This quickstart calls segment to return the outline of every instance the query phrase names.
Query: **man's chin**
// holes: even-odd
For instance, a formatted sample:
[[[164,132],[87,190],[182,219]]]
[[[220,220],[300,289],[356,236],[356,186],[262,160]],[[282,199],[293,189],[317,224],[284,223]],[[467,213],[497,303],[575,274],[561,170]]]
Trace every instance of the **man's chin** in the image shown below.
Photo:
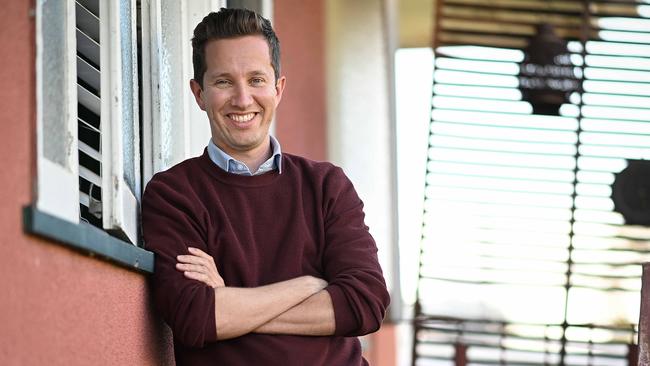
[[[264,142],[268,140],[268,137],[260,139],[252,140],[237,141],[235,145],[234,143],[232,146],[236,151],[244,153],[245,152],[250,152],[260,148],[260,146],[264,145]]]

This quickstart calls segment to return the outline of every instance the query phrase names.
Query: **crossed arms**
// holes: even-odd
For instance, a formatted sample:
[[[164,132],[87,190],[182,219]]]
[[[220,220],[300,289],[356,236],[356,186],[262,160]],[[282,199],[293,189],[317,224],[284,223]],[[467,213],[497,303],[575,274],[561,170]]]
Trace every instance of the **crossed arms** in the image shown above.
[[[389,297],[377,258],[377,248],[363,221],[362,204],[351,184],[340,169],[331,173],[337,181],[325,182],[322,186],[331,191],[323,202],[322,235],[323,245],[317,254],[310,254],[313,265],[307,272],[294,268],[277,277],[277,282],[254,287],[245,284],[255,282],[255,275],[243,282],[241,268],[248,265],[249,260],[244,249],[227,249],[239,250],[236,262],[230,262],[222,277],[208,252],[223,261],[223,253],[209,251],[219,249],[207,246],[219,235],[219,231],[209,231],[215,216],[203,205],[204,199],[197,194],[203,186],[194,189],[185,182],[178,182],[165,176],[154,177],[147,187],[142,202],[142,224],[147,249],[154,251],[156,256],[154,273],[152,277],[153,302],[171,329],[177,342],[190,347],[202,347],[211,342],[242,336],[251,333],[309,335],[356,336],[375,332],[380,326],[389,302]],[[202,252],[188,252],[187,244],[198,247]],[[182,171],[181,177],[193,175]],[[224,283],[224,279],[238,282]]]
[[[222,340],[237,337],[252,332],[259,333],[321,336],[334,334],[335,325],[334,312],[330,295],[324,289],[327,285],[327,281],[311,276],[304,276],[268,285],[252,288],[239,288],[226,286],[211,256],[197,248],[189,247],[189,254],[177,256],[176,270],[182,271],[186,278],[202,282],[215,290],[215,323],[218,340]]]

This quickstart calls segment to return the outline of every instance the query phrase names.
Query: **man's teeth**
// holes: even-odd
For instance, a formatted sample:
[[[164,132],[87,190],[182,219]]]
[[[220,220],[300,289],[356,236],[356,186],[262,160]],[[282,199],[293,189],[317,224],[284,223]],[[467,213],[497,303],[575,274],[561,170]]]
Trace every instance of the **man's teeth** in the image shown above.
[[[246,122],[251,120],[255,115],[255,113],[250,113],[242,115],[238,114],[230,114],[229,117],[230,118],[235,121],[238,122]]]

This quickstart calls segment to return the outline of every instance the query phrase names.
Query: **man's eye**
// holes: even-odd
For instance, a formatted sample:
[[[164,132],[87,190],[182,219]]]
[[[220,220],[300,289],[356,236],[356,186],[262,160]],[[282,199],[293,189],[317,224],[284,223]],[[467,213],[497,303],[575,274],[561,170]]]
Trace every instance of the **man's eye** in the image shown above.
[[[221,87],[226,87],[231,84],[230,83],[228,80],[216,80],[215,83],[216,86]]]
[[[264,79],[262,78],[254,78],[252,79],[251,80],[251,85],[260,85],[264,83]]]

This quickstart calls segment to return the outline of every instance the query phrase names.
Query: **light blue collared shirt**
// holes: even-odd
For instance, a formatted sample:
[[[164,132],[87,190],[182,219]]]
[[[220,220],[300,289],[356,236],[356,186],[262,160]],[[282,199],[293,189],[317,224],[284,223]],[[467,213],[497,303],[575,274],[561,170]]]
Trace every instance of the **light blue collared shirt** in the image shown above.
[[[256,172],[252,173],[246,164],[233,158],[222,150],[210,139],[207,148],[209,156],[213,163],[226,172],[234,174],[251,176],[263,174],[271,171],[277,169],[280,174],[282,173],[281,166],[281,148],[279,142],[272,136],[270,136],[270,141],[272,149],[272,156],[263,163],[260,166]]]

